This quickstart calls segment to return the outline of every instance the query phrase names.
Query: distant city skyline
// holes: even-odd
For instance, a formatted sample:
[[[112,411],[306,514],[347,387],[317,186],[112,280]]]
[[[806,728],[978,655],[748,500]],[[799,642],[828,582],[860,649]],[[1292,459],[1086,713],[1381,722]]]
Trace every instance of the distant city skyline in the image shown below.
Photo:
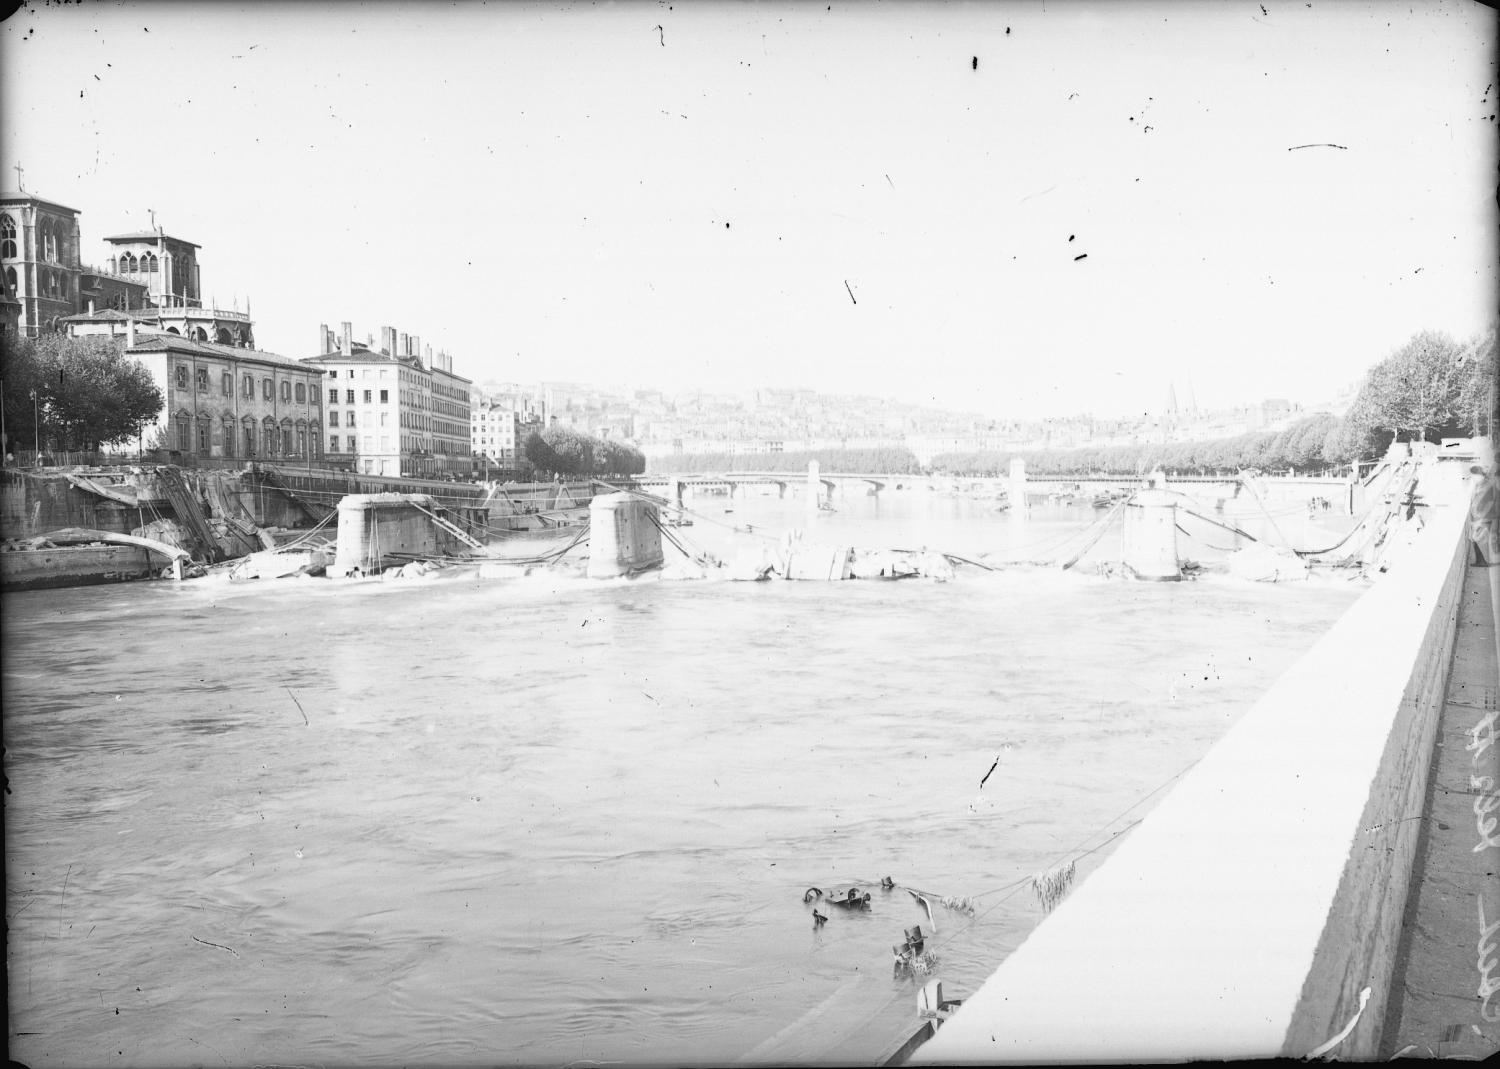
[[[257,345],[294,358],[313,355],[318,323],[351,319],[360,338],[393,323],[454,355],[455,370],[472,381],[558,379],[728,393],[762,387],[870,394],[1002,418],[1159,413],[1170,387],[1208,410],[1277,396],[1304,403],[1329,400],[1421,328],[1468,338],[1493,319],[1496,288],[1494,14],[1480,5],[1072,3],[971,5],[707,5],[180,5],[132,3],[23,8],[0,26],[3,184],[80,209],[85,261],[102,262],[105,236],[152,226],[197,244],[218,305],[254,306]]]

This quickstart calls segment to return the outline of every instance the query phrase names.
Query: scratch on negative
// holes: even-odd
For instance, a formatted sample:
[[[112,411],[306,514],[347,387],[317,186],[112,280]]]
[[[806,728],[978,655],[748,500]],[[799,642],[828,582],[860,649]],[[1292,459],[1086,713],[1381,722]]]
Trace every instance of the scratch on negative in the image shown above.
[[[238,958],[240,955],[233,949],[223,945],[203,940],[193,935],[193,940],[201,944],[225,950]]]
[[[857,301],[854,296],[847,280],[847,278],[844,283],[853,303],[857,305]]]

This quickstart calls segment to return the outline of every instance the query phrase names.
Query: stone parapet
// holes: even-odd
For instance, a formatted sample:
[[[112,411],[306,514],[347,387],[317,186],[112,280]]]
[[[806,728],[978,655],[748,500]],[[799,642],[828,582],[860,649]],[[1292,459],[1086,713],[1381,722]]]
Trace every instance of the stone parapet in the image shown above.
[[[1458,464],[1424,463],[1419,517],[1396,535],[1387,573],[1263,696],[1093,874],[1069,896],[910,1060],[914,1063],[1120,1061],[1301,1056],[1323,1051],[1340,1058],[1373,1058],[1378,1051],[1413,865],[1437,721],[1448,673],[1466,556],[1467,484]]]

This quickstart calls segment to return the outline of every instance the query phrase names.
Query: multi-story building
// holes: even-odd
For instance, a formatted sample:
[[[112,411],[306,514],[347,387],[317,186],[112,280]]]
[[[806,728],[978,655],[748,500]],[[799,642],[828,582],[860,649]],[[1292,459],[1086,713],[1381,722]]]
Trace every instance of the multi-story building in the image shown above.
[[[131,322],[129,333],[122,338],[125,354],[141,361],[166,400],[156,419],[142,428],[143,443],[196,456],[313,464],[322,462],[322,378],[318,371],[290,358],[263,351],[198,341],[165,332],[136,335]]]
[[[468,477],[471,461],[471,381],[453,372],[451,355],[422,348],[420,337],[382,326],[382,346],[376,349],[372,336],[363,344],[353,342],[351,324],[346,321],[337,336],[323,323],[319,329],[320,355],[303,359],[302,364],[321,370],[327,426],[326,459],[367,474],[419,477]]]
[[[25,192],[0,193],[0,267],[8,293],[17,303],[17,333],[34,338],[47,331],[64,330],[69,317],[109,310],[133,313],[138,322],[153,324],[165,332],[204,341],[253,348],[254,342],[248,307],[244,313],[203,307],[195,243],[166,235],[161,229],[111,237],[106,268],[91,266],[82,261],[79,211]]]

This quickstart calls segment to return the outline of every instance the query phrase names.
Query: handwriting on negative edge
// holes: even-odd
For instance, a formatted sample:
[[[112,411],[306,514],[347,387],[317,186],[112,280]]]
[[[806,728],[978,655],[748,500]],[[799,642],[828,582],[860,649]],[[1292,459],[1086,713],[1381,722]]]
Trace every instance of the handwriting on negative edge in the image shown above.
[[[1483,896],[1478,899],[1478,910],[1480,937],[1477,945],[1480,980],[1478,995],[1482,1001],[1481,1017],[1488,1022],[1500,1022],[1500,1006],[1492,1005],[1491,1000],[1500,990],[1500,979],[1493,974],[1500,965],[1500,947],[1494,937],[1500,929],[1500,920],[1490,923],[1486,923]]]

